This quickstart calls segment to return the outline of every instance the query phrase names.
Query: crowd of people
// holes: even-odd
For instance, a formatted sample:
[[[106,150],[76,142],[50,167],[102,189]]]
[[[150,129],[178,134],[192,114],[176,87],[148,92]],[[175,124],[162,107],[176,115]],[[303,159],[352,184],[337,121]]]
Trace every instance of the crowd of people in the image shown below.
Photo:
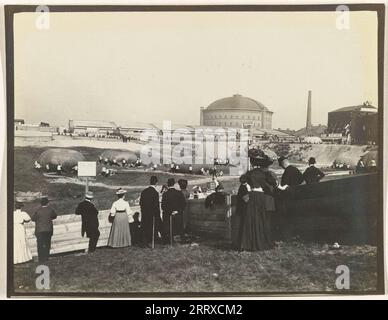
[[[357,163],[355,170],[356,173],[360,173],[375,172],[377,171],[377,164],[375,160],[373,159],[369,160],[368,163],[364,163],[367,161],[364,161],[363,157],[360,157],[359,161]]]
[[[289,189],[304,182],[307,184],[318,183],[325,175],[322,171],[315,166],[316,160],[312,157],[308,160],[309,166],[302,174],[297,167],[290,164],[289,160],[283,156],[278,159],[279,166],[285,169],[279,182],[274,172],[269,169],[273,162],[261,149],[250,149],[249,154],[251,168],[248,172],[240,177],[240,186],[237,194],[236,211],[240,218],[240,223],[237,242],[236,246],[238,250],[245,251],[258,251],[271,249],[275,246],[271,236],[271,219],[275,210],[275,202],[274,198],[276,193],[288,192]]]
[[[112,224],[107,244],[111,248],[120,248],[130,246],[134,244],[146,247],[154,247],[155,243],[170,244],[176,241],[182,241],[186,238],[187,215],[187,204],[190,194],[187,189],[188,183],[184,178],[178,181],[180,190],[175,188],[176,182],[174,178],[169,178],[159,193],[157,189],[158,180],[157,176],[151,176],[149,186],[140,193],[140,212],[135,212],[125,199],[127,191],[121,188],[116,191],[117,199],[111,206],[108,220]],[[284,157],[280,157],[277,162],[285,170],[279,182],[275,174],[269,168],[273,161],[261,149],[250,149],[249,154],[251,168],[248,172],[240,177],[240,185],[237,195],[236,213],[241,217],[239,232],[238,249],[252,251],[269,249],[273,247],[270,231],[270,219],[275,209],[274,194],[305,182],[309,184],[318,182],[326,175],[315,166],[315,158],[309,158],[309,166],[303,174]],[[40,207],[30,216],[21,210],[23,203],[16,202],[16,210],[14,214],[15,235],[14,258],[15,263],[31,260],[31,253],[28,248],[23,224],[32,220],[35,224],[39,262],[44,262],[48,260],[51,244],[51,238],[53,234],[53,220],[58,216],[50,205],[47,197],[42,197]],[[75,214],[80,215],[82,220],[81,235],[89,238],[88,253],[93,253],[96,249],[100,235],[99,228],[98,210],[93,202],[94,194],[90,191],[85,194],[84,200],[76,207]],[[222,186],[213,175],[215,191],[204,200],[206,209],[223,203],[226,194]],[[194,197],[200,199],[201,191],[200,187],[193,187]]]
[[[107,247],[120,248],[135,245],[146,247],[152,247],[157,243],[172,245],[175,241],[183,241],[186,235],[187,218],[185,212],[190,194],[187,189],[188,181],[182,178],[178,182],[180,190],[175,188],[176,182],[174,178],[169,178],[163,187],[161,201],[157,187],[158,180],[156,176],[151,176],[149,186],[140,193],[140,213],[133,210],[125,199],[126,190],[119,188],[116,192],[117,199],[111,206],[108,219],[111,224],[110,234],[107,243]],[[14,218],[14,264],[32,260],[31,252],[28,246],[25,231],[24,224],[31,221],[35,222],[35,234],[37,241],[38,260],[41,264],[48,260],[51,246],[51,239],[53,235],[53,220],[57,218],[55,210],[50,206],[48,197],[42,196],[40,207],[30,216],[22,210],[24,204],[18,200],[15,205]],[[87,253],[93,253],[96,249],[100,235],[99,226],[98,210],[93,202],[94,196],[93,192],[89,191],[85,193],[84,200],[78,204],[74,214],[81,216],[81,236],[89,238]]]
[[[56,173],[57,175],[61,175],[64,173],[68,173],[77,174],[78,170],[78,166],[76,165],[72,166],[70,170],[67,170],[69,171],[64,170],[62,163],[52,164],[46,163],[46,164],[43,169],[41,164],[37,161],[36,162],[35,160],[34,165],[35,170],[40,171],[44,170],[47,173]]]

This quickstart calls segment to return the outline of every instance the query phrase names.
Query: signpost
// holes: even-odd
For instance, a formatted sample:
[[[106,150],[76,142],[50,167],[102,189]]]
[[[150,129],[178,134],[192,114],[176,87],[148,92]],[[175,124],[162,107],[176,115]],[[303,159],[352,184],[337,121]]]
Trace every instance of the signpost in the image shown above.
[[[84,177],[86,178],[85,189],[85,193],[89,191],[89,177],[96,177],[97,165],[95,161],[79,161],[78,164],[78,177]]]

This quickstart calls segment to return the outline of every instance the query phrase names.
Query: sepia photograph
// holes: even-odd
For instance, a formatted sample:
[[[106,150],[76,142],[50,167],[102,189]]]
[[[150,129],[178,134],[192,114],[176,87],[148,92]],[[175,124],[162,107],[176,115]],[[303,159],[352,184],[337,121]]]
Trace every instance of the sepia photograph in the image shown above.
[[[375,295],[384,293],[383,234],[383,115],[384,5],[377,4],[330,5],[105,6],[5,5],[7,111],[8,229],[8,296],[91,296],[151,297],[307,295]]]

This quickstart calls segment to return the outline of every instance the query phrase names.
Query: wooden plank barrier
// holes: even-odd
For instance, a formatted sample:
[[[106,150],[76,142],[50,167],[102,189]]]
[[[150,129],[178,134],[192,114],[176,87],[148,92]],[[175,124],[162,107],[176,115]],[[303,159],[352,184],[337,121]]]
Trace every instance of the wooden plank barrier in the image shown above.
[[[379,190],[377,173],[369,173],[371,174],[353,175],[335,180],[325,181],[315,184],[297,186],[290,192],[284,194],[276,199],[277,209],[272,224],[280,227],[275,234],[278,238],[287,238],[298,236],[306,240],[332,242],[339,242],[345,244],[377,244],[377,224],[379,212]]]
[[[76,251],[88,249],[89,238],[81,236],[81,216],[73,214],[68,215],[62,215],[57,217],[53,222],[54,228],[50,253],[55,254]],[[99,227],[100,235],[97,247],[102,247],[106,246],[110,232],[111,224],[108,220],[109,210],[104,210],[99,212]],[[35,233],[35,225],[34,221],[29,223],[25,224],[27,240],[33,256],[37,256],[37,247]],[[132,206],[131,209],[135,212],[140,212],[140,208],[137,206]]]
[[[277,211],[272,215],[272,234],[275,239],[284,240],[297,236],[305,240],[331,242],[335,241],[344,244],[377,244],[377,225],[379,208],[378,177],[375,173],[371,174],[356,175],[336,180],[325,181],[315,184],[298,186],[276,198]],[[227,195],[225,206],[218,206],[214,208],[205,208],[205,200],[189,199],[187,211],[188,227],[191,232],[205,235],[210,238],[222,239],[235,244],[240,223],[240,218],[235,211],[236,196]],[[81,236],[81,217],[75,214],[58,216],[53,222],[54,230],[50,254],[55,254],[87,249],[89,239]],[[97,246],[102,247],[107,245],[111,225],[108,221],[109,209],[99,212],[99,229],[101,234]],[[35,224],[31,222],[25,225],[27,240],[32,252],[33,256],[37,255],[35,232]],[[131,210],[140,212],[139,206],[133,206]]]
[[[370,244],[375,245],[377,241],[377,225],[379,210],[378,173],[354,175],[340,179],[325,181],[315,184],[296,186],[287,192],[283,192],[275,197],[277,210],[271,216],[272,235],[275,240],[286,240],[296,237],[308,241],[332,243],[337,242],[344,244]],[[189,200],[188,209],[188,226],[192,232],[222,239],[236,244],[240,221],[240,217],[236,214],[235,207],[236,196],[228,196],[226,206],[211,209],[205,208],[204,200]]]
[[[212,208],[205,208],[205,201],[202,199],[190,199],[188,202],[188,206],[187,210],[188,214],[188,227],[191,232],[208,236],[214,238],[219,238],[231,240],[231,218],[232,214],[231,199],[231,195],[226,195],[226,204],[223,206],[216,206]]]

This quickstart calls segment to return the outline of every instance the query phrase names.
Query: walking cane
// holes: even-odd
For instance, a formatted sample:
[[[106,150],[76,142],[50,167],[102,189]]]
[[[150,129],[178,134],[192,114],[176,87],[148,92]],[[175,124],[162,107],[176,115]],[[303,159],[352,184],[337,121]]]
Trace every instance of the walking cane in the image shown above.
[[[173,240],[172,236],[173,238],[172,225],[172,213],[170,216],[170,246],[173,246]]]
[[[152,249],[154,249],[155,245],[155,217],[153,216],[152,232]]]

